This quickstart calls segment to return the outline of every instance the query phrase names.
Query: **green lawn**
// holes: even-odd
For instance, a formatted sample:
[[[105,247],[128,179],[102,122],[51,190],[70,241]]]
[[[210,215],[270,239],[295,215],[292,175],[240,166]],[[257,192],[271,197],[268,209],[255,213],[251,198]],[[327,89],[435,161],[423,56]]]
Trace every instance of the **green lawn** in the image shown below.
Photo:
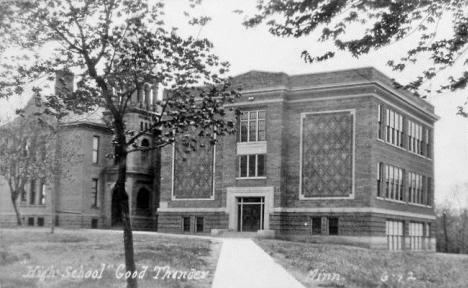
[[[48,229],[20,229],[0,230],[0,288],[20,288],[39,287],[43,288],[64,287],[70,288],[79,287],[126,287],[123,265],[124,259],[122,234],[114,231],[70,230],[57,229],[55,234],[50,234]],[[135,257],[139,274],[139,287],[211,287],[221,244],[210,240],[181,237],[146,235],[134,235]]]
[[[394,287],[449,288],[468,288],[468,255],[450,255],[437,253],[409,252],[400,251],[396,252],[371,250],[349,246],[314,244],[262,239],[257,239],[256,243],[261,247],[306,287],[335,287],[358,288]]]

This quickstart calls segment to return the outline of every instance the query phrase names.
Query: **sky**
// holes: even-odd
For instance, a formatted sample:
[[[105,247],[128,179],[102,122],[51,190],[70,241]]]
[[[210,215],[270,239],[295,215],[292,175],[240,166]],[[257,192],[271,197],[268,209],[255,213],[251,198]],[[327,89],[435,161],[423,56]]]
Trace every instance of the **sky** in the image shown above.
[[[166,24],[177,27],[179,33],[183,35],[209,39],[214,45],[214,51],[221,59],[231,62],[230,75],[234,76],[253,70],[284,72],[290,75],[373,66],[388,76],[402,83],[409,82],[425,68],[429,62],[424,59],[409,67],[403,72],[394,72],[385,64],[388,60],[401,58],[406,50],[417,38],[418,34],[357,59],[346,53],[339,54],[332,60],[316,64],[307,64],[299,57],[303,50],[315,51],[320,54],[326,51],[329,44],[317,43],[317,35],[298,39],[277,37],[270,35],[266,26],[262,26],[252,29],[247,29],[241,25],[244,16],[232,12],[239,9],[243,10],[246,15],[253,15],[255,11],[255,0],[203,0],[202,4],[194,11],[189,9],[186,0],[170,0],[166,5]],[[433,94],[429,95],[428,100],[435,108],[435,112],[441,118],[435,125],[434,161],[435,167],[436,203],[443,204],[448,204],[454,207],[461,206],[468,206],[468,142],[468,119],[456,115],[458,106],[463,106],[467,98],[467,91],[459,91],[454,93]],[[186,19],[183,15],[183,11],[188,11],[198,15],[210,16],[212,20],[206,25],[202,27],[196,27],[185,25]],[[439,78],[424,84],[423,88],[436,87],[450,75],[450,71],[444,71]],[[450,19],[443,19],[439,25],[440,35],[445,34],[444,29],[449,28]],[[452,71],[460,71],[462,64],[453,66]],[[348,33],[352,35],[354,31],[362,31],[361,27],[356,27]]]
[[[306,49],[317,54],[327,51],[330,45],[317,42],[317,36],[298,38],[285,38],[275,37],[268,33],[267,27],[262,26],[252,29],[247,29],[241,25],[244,16],[232,12],[239,9],[252,16],[255,12],[255,0],[205,0],[194,10],[189,9],[188,0],[171,0],[166,3],[165,21],[168,26],[178,27],[178,33],[184,36],[192,36],[198,38],[208,38],[214,45],[213,52],[223,60],[231,62],[230,75],[234,76],[253,70],[284,72],[291,75],[373,66],[388,76],[404,84],[414,78],[429,63],[423,59],[409,67],[402,73],[393,71],[385,64],[388,60],[399,59],[417,38],[417,34],[402,41],[373,52],[358,59],[346,53],[339,53],[334,59],[316,64],[306,64],[300,57],[301,52]],[[435,110],[440,119],[435,126],[434,160],[435,168],[436,203],[468,206],[468,120],[456,114],[458,106],[463,106],[467,98],[467,90],[454,93],[434,94],[428,96],[428,101],[435,106]],[[187,25],[188,19],[184,15],[185,10],[197,15],[208,16],[213,19],[204,27]],[[20,99],[14,103],[0,99],[0,117],[12,112],[11,107],[18,108],[28,99]],[[445,80],[451,71],[444,71],[440,78],[424,84],[424,88],[437,87],[440,79]],[[451,20],[446,19],[440,22],[441,35],[444,35],[444,29]],[[354,32],[362,31],[362,27],[355,27],[347,32],[351,37]],[[452,68],[452,72],[462,69],[461,64]]]

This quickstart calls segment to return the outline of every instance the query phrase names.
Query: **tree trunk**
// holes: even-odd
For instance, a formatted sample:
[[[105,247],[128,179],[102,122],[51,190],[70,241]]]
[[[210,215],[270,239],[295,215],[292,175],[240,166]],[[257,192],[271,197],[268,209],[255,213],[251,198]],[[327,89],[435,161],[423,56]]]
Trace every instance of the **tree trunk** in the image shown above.
[[[129,198],[125,189],[127,165],[127,154],[128,154],[124,145],[118,145],[116,148],[116,156],[118,160],[118,178],[114,188],[114,193],[117,193],[117,197],[122,209],[123,231],[125,257],[126,271],[131,273],[132,276],[136,271],[136,267],[134,257],[133,234],[131,225],[129,203]],[[127,288],[138,288],[137,278],[130,276],[127,280]],[[116,131],[118,141],[116,143],[125,143],[125,137],[122,128],[122,133],[118,133],[121,131]]]
[[[17,221],[17,225],[20,226],[22,225],[22,221],[20,213],[16,203],[17,197],[13,196],[13,194],[18,194],[16,193],[12,193],[11,198],[15,213],[16,213]]]

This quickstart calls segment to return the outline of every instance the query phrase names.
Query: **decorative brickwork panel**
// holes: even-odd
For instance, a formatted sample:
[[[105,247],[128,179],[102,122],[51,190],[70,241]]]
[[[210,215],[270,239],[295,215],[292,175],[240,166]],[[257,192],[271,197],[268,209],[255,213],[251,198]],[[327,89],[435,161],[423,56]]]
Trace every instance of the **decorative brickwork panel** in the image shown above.
[[[173,197],[176,199],[211,199],[213,195],[213,179],[214,171],[213,167],[214,157],[214,147],[209,142],[209,140],[199,139],[199,145],[200,143],[204,146],[197,145],[196,151],[184,152],[188,148],[180,144],[175,144],[174,161],[174,184]]]
[[[305,116],[303,120],[302,157],[302,194],[305,198],[322,197],[347,197],[352,194],[353,156],[353,114],[346,112],[339,112],[319,114],[310,114]]]

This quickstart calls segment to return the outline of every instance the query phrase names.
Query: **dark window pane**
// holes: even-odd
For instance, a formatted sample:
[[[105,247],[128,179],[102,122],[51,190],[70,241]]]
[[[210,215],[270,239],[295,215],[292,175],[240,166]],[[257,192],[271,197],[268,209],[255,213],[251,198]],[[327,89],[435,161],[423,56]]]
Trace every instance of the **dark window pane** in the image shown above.
[[[255,111],[251,112],[250,113],[250,119],[257,119],[257,112]]]
[[[338,218],[329,218],[329,235],[338,235]]]
[[[265,176],[265,155],[257,155],[258,159],[257,157],[258,164],[257,165],[257,176]]]
[[[183,232],[190,232],[190,217],[183,217]]]
[[[240,156],[240,177],[247,177],[247,156]]]
[[[202,217],[196,217],[196,232],[199,233],[203,233],[204,231],[204,218]]]
[[[240,133],[241,131],[240,141],[243,142],[247,142],[248,140],[247,136],[248,134],[248,128],[247,126],[248,122],[246,121],[242,121],[241,124],[241,129]]]
[[[320,235],[322,234],[321,229],[321,218],[319,217],[316,217],[312,218],[312,235]]]
[[[256,161],[255,162],[256,155],[249,155],[249,171],[248,176],[251,177],[255,177],[256,175],[255,171]]]
[[[40,227],[44,226],[44,218],[40,217],[41,218],[37,218],[37,226],[42,226]]]

